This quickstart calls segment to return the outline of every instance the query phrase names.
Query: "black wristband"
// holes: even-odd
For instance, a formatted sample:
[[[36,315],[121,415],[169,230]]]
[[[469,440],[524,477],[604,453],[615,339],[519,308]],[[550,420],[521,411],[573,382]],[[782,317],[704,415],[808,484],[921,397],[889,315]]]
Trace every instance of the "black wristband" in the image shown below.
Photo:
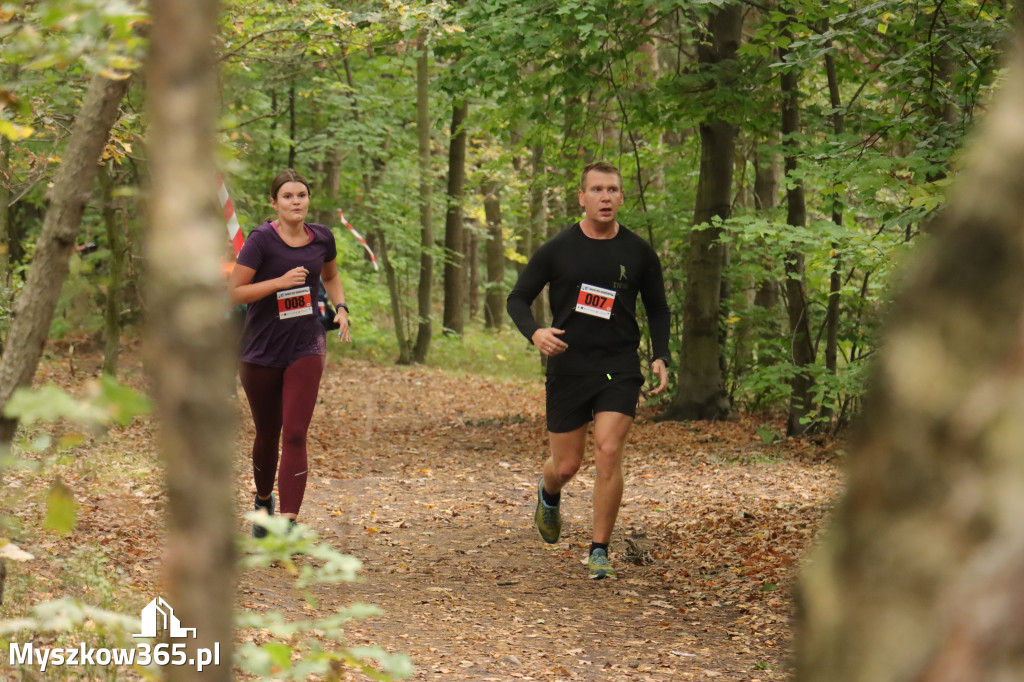
[[[669,357],[667,356],[660,356],[652,359],[651,363],[653,364],[654,361],[661,360],[667,368],[669,364]]]
[[[348,306],[343,302],[335,304],[336,311],[338,309],[345,309],[346,313],[350,313]]]

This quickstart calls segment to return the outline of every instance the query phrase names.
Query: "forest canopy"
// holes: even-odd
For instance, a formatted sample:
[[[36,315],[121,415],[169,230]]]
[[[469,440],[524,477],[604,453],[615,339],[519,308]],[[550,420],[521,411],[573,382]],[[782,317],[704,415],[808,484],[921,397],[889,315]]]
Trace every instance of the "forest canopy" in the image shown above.
[[[225,0],[216,45],[220,73],[218,151],[223,177],[244,233],[271,214],[265,188],[280,168],[295,167],[314,183],[311,216],[334,229],[364,330],[362,352],[380,359],[426,362],[434,334],[461,335],[466,324],[505,327],[503,299],[521,266],[539,244],[580,216],[575,193],[581,166],[592,159],[607,159],[621,168],[627,195],[620,221],[650,240],[663,260],[673,312],[673,385],[666,416],[716,419],[736,409],[786,411],[790,433],[843,425],[856,413],[894,270],[940,208],[968,129],[985,112],[1010,26],[1010,8],[1003,2],[792,2],[778,7],[757,3],[580,0],[425,2],[288,2]],[[49,333],[56,337],[82,331],[107,340],[113,354],[121,329],[142,320],[146,307],[135,281],[146,268],[141,248],[148,171],[144,82],[132,77],[144,58],[150,22],[144,2],[42,1],[0,4],[2,67],[0,94],[0,338],[6,338],[12,308],[36,245],[54,178],[91,75],[132,81],[104,150],[100,178],[85,209],[70,273]],[[338,217],[339,208],[380,259],[379,273]]]

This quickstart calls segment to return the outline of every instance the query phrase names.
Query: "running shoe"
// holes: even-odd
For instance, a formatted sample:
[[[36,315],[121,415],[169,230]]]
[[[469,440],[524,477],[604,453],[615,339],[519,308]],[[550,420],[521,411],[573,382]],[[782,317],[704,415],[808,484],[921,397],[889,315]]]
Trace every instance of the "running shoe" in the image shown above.
[[[616,573],[609,560],[606,550],[598,548],[591,553],[588,560],[589,578],[592,579],[617,578]]]
[[[559,540],[561,529],[561,520],[559,506],[549,506],[544,502],[542,494],[544,480],[542,476],[538,485],[537,495],[538,499],[535,514],[535,523],[538,531],[543,541],[549,544],[556,544]]]
[[[273,493],[267,500],[260,500],[258,496],[255,496],[254,511],[265,511],[269,516],[273,516],[275,504]],[[252,529],[252,537],[259,539],[265,538],[268,534],[268,530],[263,526],[255,522]]]

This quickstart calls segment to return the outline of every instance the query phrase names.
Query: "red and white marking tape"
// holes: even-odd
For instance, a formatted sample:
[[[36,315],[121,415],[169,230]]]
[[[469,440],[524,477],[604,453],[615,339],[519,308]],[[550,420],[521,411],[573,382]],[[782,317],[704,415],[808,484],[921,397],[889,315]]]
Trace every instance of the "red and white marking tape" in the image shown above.
[[[345,218],[341,209],[339,207],[338,211],[339,217],[342,222],[362,245],[367,252],[376,272],[379,270],[378,262],[372,250],[363,237]]]
[[[244,242],[244,235],[241,230],[235,211],[233,204],[229,196],[222,176],[218,172],[217,176],[218,184],[218,195],[227,226],[227,230],[234,249],[236,257],[241,249]]]

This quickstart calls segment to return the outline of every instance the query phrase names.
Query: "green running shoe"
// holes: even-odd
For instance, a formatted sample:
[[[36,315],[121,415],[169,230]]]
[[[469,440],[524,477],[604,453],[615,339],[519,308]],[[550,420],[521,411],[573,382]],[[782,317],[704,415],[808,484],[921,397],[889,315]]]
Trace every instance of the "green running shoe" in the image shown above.
[[[559,506],[549,506],[543,501],[542,492],[544,480],[542,476],[538,485],[537,497],[538,497],[535,513],[535,523],[538,531],[543,541],[549,544],[556,544],[559,540],[561,529],[561,520]]]
[[[609,560],[606,550],[598,548],[591,553],[588,560],[589,579],[601,579],[608,578],[617,579],[616,573]]]

